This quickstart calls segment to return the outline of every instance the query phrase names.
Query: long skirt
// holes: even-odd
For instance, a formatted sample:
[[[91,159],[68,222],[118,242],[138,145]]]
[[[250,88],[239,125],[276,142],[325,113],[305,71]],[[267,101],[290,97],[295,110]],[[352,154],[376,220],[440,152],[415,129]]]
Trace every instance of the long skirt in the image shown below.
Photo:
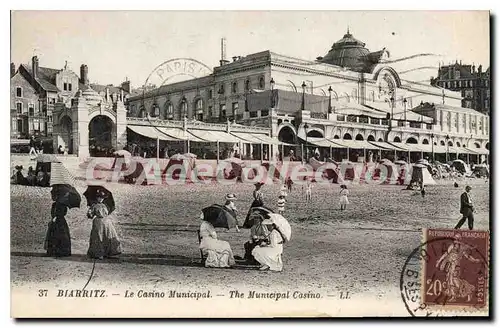
[[[202,251],[207,257],[205,263],[205,267],[222,268],[230,267],[236,263],[235,262],[232,250],[229,243],[225,241],[220,240],[209,237],[203,237],[199,247]]]
[[[266,247],[257,246],[253,249],[252,254],[257,262],[258,261],[261,265],[265,265],[269,266],[270,270],[275,271],[282,271],[283,265],[281,256],[283,249],[283,245],[279,245],[274,247],[264,246]]]
[[[93,219],[92,229],[91,232],[88,253],[87,251],[87,255],[92,258],[98,258],[109,257],[118,255],[122,253],[121,246],[116,230],[110,218],[108,217],[106,218],[97,218]]]
[[[244,228],[251,228],[253,225],[253,220],[250,220],[250,215],[253,207],[259,207],[263,206],[263,202],[262,201],[254,200],[251,205],[243,225]]]
[[[48,256],[63,257],[67,256],[71,256],[71,241],[69,228],[65,218],[58,217],[55,222],[51,221],[49,222],[45,242],[45,248]]]

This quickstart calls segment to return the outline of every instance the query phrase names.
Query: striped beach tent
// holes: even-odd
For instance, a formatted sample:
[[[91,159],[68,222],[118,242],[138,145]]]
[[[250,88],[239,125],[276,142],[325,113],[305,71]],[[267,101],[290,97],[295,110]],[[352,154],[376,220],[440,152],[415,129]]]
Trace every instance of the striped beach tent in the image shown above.
[[[60,162],[52,162],[51,165],[50,184],[51,186],[59,184],[69,185],[71,186],[75,186],[76,182],[74,177],[73,176],[64,165]]]

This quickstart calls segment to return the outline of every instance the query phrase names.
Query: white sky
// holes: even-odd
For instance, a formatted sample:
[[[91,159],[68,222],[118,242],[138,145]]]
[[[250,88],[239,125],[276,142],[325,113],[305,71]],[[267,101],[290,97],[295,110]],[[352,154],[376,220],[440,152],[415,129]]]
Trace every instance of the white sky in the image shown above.
[[[11,30],[11,59],[15,64],[29,63],[34,51],[39,57],[40,65],[45,67],[62,68],[66,59],[70,68],[79,74],[79,66],[83,63],[88,64],[90,81],[105,84],[120,84],[127,76],[134,87],[142,85],[151,71],[158,65],[169,59],[179,57],[190,57],[201,61],[211,67],[217,66],[220,58],[220,38],[225,37],[227,41],[227,58],[267,50],[290,56],[311,60],[326,54],[334,42],[342,38],[348,25],[353,36],[365,43],[372,52],[386,47],[390,51],[392,59],[423,53],[432,53],[444,55],[447,61],[458,59],[466,63],[482,64],[485,71],[490,62],[489,23],[489,13],[485,11],[452,12],[448,11],[343,11],[227,11],[190,11],[72,11],[17,11],[12,13]],[[428,71],[428,76],[435,75],[436,71]]]

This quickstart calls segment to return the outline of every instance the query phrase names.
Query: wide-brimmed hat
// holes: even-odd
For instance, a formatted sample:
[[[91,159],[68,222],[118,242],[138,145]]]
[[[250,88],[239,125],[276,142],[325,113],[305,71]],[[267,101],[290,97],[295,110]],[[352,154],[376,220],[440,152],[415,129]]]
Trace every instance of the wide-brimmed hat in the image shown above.
[[[237,200],[236,195],[234,194],[226,194],[225,199],[228,201],[233,201]]]

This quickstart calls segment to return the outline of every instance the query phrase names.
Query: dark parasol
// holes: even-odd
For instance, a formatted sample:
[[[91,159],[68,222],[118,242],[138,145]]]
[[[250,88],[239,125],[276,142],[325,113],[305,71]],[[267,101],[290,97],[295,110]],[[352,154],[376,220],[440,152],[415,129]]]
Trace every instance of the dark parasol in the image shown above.
[[[86,190],[83,194],[86,198],[88,207],[98,202],[97,198],[100,197],[104,198],[103,202],[108,208],[109,215],[116,209],[114,198],[112,192],[102,186],[98,185],[89,185]]]
[[[215,228],[217,227],[230,229],[237,226],[237,222],[236,218],[232,212],[223,206],[216,204],[212,205],[202,209],[203,215],[203,220],[210,222]]]

